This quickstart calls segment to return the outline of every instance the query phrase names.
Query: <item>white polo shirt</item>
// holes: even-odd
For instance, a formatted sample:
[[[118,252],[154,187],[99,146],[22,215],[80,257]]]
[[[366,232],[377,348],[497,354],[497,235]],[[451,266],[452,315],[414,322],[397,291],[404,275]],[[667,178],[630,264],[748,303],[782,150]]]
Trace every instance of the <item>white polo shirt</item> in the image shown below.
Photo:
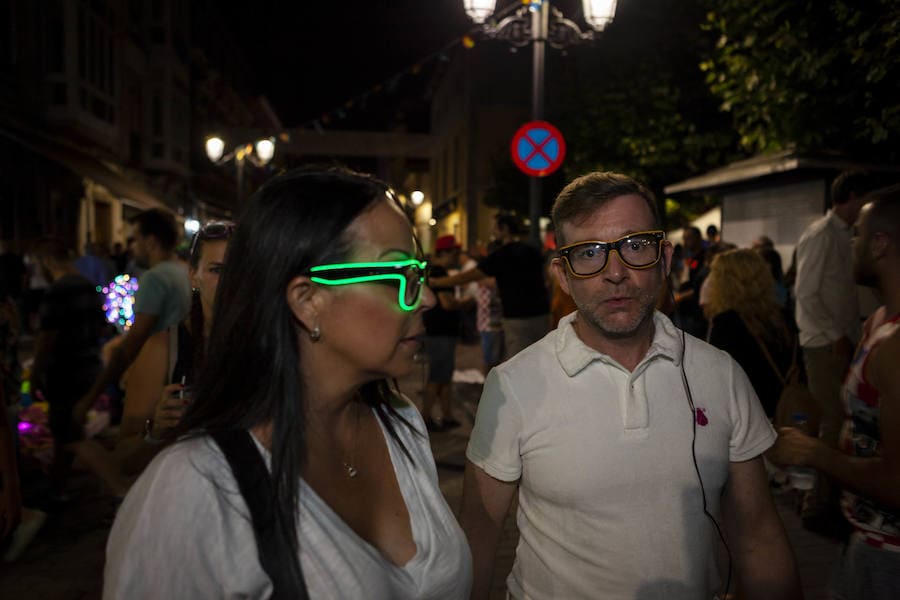
[[[647,355],[632,372],[581,342],[571,324],[578,313],[564,317],[556,330],[488,374],[466,457],[495,479],[519,482],[518,526],[520,537],[515,563],[507,582],[512,598],[593,598],[692,599],[710,596],[719,582],[714,562],[715,531],[702,510],[702,498],[691,450],[692,432],[696,417],[696,456],[711,514],[718,515],[720,494],[727,480],[729,463],[756,458],[773,443],[776,436],[744,372],[727,353],[686,335],[685,368],[697,415],[692,414],[681,378],[681,334],[663,314],[654,314],[655,336]]]
[[[796,307],[796,317],[801,345],[805,347],[823,347],[845,336],[855,344],[859,340],[861,331],[858,289],[853,279],[852,238],[852,227],[830,209],[825,215],[814,222],[805,230],[798,243],[796,251],[797,276],[795,285]]]

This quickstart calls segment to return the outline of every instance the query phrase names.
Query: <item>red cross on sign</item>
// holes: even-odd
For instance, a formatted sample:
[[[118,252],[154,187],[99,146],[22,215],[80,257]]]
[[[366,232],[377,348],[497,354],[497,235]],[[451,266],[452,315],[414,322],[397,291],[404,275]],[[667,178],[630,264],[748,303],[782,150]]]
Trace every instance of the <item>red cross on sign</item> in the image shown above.
[[[511,153],[513,161],[520,170],[527,175],[537,177],[543,177],[551,174],[557,170],[565,158],[566,145],[561,132],[553,125],[544,121],[533,121],[525,124],[520,128],[513,137],[511,145]]]

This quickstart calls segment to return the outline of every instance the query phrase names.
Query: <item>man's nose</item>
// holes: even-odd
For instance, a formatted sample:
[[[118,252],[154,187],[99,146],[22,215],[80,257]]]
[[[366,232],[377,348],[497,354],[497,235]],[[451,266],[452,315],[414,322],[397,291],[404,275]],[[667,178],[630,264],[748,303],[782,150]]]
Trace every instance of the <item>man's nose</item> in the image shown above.
[[[604,275],[607,280],[614,283],[619,283],[626,278],[630,270],[628,266],[623,261],[617,249],[611,249],[607,259],[607,265],[604,271]]]

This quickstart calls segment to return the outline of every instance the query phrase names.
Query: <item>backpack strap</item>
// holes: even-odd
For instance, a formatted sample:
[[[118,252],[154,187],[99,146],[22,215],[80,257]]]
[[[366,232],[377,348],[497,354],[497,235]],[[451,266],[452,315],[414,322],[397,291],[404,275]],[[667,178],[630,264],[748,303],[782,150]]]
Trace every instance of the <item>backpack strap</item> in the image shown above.
[[[771,355],[763,342],[752,330],[742,316],[738,315],[748,332],[753,337],[770,366],[783,387],[787,385],[792,379],[797,371],[797,345],[795,340],[793,347],[792,363],[785,374],[781,373]]]
[[[272,599],[285,600],[289,598],[307,598],[305,591],[296,590],[288,570],[279,565],[278,558],[293,555],[285,536],[278,531],[275,516],[273,486],[269,471],[249,432],[245,430],[214,431],[211,436],[220,447],[230,466],[241,493],[249,509],[255,537],[260,565],[269,577],[273,586]],[[298,558],[291,556],[292,561]]]

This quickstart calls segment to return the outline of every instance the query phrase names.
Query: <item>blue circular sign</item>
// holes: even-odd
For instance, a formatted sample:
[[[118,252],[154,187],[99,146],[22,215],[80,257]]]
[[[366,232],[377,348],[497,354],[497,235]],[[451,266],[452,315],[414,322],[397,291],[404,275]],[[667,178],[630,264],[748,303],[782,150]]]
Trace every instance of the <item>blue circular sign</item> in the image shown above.
[[[531,121],[520,127],[513,137],[511,145],[511,152],[514,163],[526,175],[538,177],[544,177],[556,171],[564,160],[566,149],[565,141],[560,131],[550,123],[543,121]]]

